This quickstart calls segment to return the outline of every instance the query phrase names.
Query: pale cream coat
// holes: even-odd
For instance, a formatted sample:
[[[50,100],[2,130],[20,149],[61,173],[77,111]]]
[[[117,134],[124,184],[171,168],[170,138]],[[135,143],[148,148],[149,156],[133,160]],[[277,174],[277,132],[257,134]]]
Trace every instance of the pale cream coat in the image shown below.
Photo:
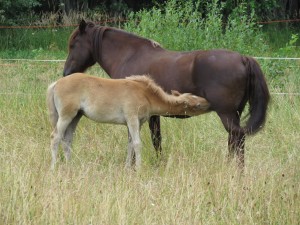
[[[140,150],[141,146],[140,133],[141,125],[153,115],[185,115],[192,116],[201,114],[208,111],[210,105],[206,99],[187,93],[183,94],[173,91],[171,95],[166,93],[147,76],[132,76],[125,79],[107,79],[91,76],[81,73],[77,73],[70,76],[64,77],[53,83],[48,87],[47,96],[47,104],[51,123],[54,129],[51,136],[52,163],[50,167],[54,168],[59,144],[62,141],[66,159],[69,160],[72,140],[76,126],[83,114],[92,120],[103,123],[125,124],[128,128],[128,134],[129,138],[128,151],[126,166],[129,167],[134,164],[133,159],[135,155],[135,165],[138,169],[141,164],[141,157]]]

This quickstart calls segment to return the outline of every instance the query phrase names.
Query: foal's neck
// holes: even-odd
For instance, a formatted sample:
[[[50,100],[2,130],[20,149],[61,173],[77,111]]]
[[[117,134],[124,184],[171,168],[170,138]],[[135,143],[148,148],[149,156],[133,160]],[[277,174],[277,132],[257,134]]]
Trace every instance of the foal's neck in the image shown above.
[[[168,95],[164,93],[163,95],[158,95],[155,97],[149,98],[152,106],[152,115],[183,115],[185,112],[183,102],[180,98],[176,97],[177,96]]]

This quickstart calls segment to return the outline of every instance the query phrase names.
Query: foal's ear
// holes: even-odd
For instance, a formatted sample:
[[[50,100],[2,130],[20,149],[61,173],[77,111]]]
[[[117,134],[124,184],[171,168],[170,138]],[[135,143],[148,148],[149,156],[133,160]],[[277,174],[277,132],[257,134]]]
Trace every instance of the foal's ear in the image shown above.
[[[84,19],[82,19],[79,25],[79,29],[81,33],[84,33],[85,31],[86,25],[87,25]]]
[[[180,96],[181,94],[181,93],[175,90],[171,90],[171,94],[174,96]]]

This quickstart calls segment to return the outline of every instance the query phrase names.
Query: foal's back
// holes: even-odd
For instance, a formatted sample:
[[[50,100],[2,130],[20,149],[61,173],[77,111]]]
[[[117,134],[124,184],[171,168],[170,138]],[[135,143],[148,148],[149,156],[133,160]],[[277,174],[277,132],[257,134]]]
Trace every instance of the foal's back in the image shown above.
[[[61,109],[57,109],[63,113],[68,114],[74,112],[82,111],[82,113],[91,119],[100,122],[125,124],[127,113],[131,113],[130,110],[136,110],[137,105],[139,108],[139,112],[143,114],[147,113],[145,105],[148,103],[144,92],[143,83],[128,79],[107,79],[91,76],[81,73],[77,73],[70,76],[64,77],[57,81],[55,88],[56,97],[61,103]]]

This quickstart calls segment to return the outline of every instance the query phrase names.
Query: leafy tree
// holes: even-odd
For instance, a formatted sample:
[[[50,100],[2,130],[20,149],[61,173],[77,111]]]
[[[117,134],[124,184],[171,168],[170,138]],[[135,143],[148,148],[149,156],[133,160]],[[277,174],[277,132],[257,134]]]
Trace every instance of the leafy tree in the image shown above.
[[[18,25],[26,23],[29,16],[30,14],[33,18],[34,16],[33,12],[32,14],[34,8],[40,5],[39,0],[1,0],[0,3],[0,22],[1,24],[12,25],[18,24]]]

